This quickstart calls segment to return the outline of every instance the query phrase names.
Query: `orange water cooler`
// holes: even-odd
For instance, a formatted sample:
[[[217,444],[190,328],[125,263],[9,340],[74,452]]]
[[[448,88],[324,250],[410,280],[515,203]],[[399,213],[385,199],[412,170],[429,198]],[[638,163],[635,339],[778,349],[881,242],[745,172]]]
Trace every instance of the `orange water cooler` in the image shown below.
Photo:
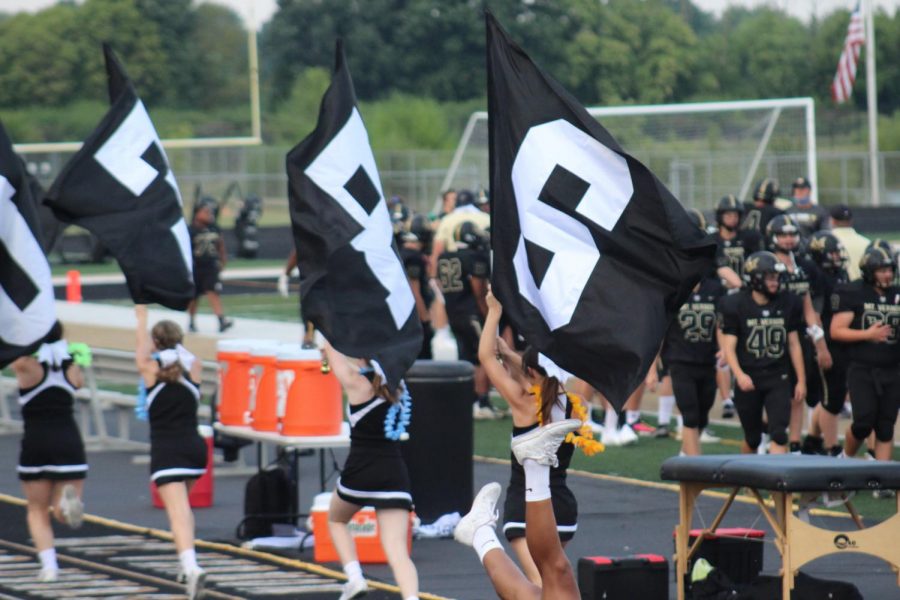
[[[283,398],[282,423],[281,434],[288,436],[330,436],[340,434],[343,420],[342,390],[336,376],[328,369],[323,367],[321,353],[317,350],[301,349],[299,344],[286,344],[281,346],[277,359],[277,367],[282,383]]]
[[[375,511],[373,507],[363,507],[354,516],[348,524],[348,528],[354,540],[359,562],[364,564],[381,563],[388,563],[382,547]],[[339,558],[328,529],[328,507],[332,493],[321,493],[316,496],[310,513],[314,538],[314,562],[338,562]],[[412,548],[412,523],[415,515],[410,511],[410,524],[407,538],[409,552]]]
[[[275,432],[279,431],[277,385],[277,370],[276,366],[279,344],[269,341],[261,341],[254,344],[250,351],[251,373],[252,381],[251,390],[251,427],[258,431]]]
[[[205,441],[207,448],[207,461],[206,472],[196,480],[189,494],[189,505],[194,508],[204,508],[212,506],[214,493],[214,473],[213,469],[214,461],[213,428],[207,425],[198,425],[198,432]],[[150,482],[152,505],[156,508],[162,509],[164,506],[155,483]]]
[[[217,344],[217,359],[219,364],[218,375],[218,397],[217,418],[222,424],[232,426],[245,426],[249,424],[250,382],[251,372],[250,350],[254,342],[250,340],[220,340]]]

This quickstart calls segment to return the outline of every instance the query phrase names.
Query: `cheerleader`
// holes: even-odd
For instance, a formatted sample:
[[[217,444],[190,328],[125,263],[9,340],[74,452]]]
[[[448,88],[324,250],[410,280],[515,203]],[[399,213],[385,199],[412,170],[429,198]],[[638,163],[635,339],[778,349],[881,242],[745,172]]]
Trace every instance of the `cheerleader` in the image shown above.
[[[51,516],[73,528],[80,527],[83,517],[82,489],[88,468],[82,438],[73,416],[74,391],[83,385],[83,373],[70,355],[66,341],[62,339],[62,327],[58,322],[34,356],[24,356],[11,363],[19,389],[19,402],[24,423],[24,431],[17,470],[27,502],[27,521],[28,529],[37,550],[41,567],[38,578],[44,583],[58,580],[58,570]]]
[[[351,429],[350,452],[336,485],[329,509],[329,531],[348,580],[339,599],[346,600],[364,595],[369,590],[356,554],[355,545],[347,524],[363,505],[375,507],[382,546],[404,600],[413,600],[418,597],[418,574],[408,552],[409,514],[413,507],[409,475],[400,451],[399,442],[404,438],[410,410],[409,398],[404,383],[395,391],[386,386],[384,375],[377,362],[344,356],[326,342],[323,352],[347,396]]]
[[[529,579],[513,562],[503,549],[495,532],[497,514],[495,509],[501,489],[498,483],[487,484],[476,496],[471,510],[459,523],[454,533],[454,539],[475,549],[499,597],[507,598],[546,598],[578,600],[580,596],[571,566],[562,548],[554,509],[560,504],[553,502],[551,468],[560,467],[559,448],[565,440],[585,446],[583,439],[592,441],[590,427],[584,423],[583,407],[578,410],[579,419],[567,418],[565,406],[560,398],[567,398],[557,378],[549,375],[537,362],[537,354],[534,350],[526,351],[521,364],[521,377],[510,373],[497,357],[496,333],[503,307],[489,291],[486,298],[488,309],[484,330],[479,347],[479,354],[488,377],[510,406],[514,428],[511,451],[524,472],[523,489],[510,491],[510,496],[522,493],[524,502],[524,532],[529,556],[538,570],[540,585]]]
[[[155,483],[166,510],[180,562],[178,581],[186,584],[188,597],[192,599],[201,596],[207,574],[197,563],[194,545],[194,519],[189,502],[189,492],[196,480],[205,472],[207,461],[207,447],[197,430],[197,414],[202,363],[182,346],[183,332],[176,323],[166,320],[156,323],[148,334],[146,305],[136,305],[137,327],[137,346],[135,358],[146,392],[145,403],[150,426],[151,481]]]

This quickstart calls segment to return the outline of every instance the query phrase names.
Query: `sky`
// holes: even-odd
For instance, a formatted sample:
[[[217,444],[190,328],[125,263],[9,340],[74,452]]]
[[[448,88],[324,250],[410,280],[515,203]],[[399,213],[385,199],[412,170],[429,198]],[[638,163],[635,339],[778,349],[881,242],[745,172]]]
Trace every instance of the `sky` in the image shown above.
[[[730,6],[745,6],[750,7],[762,5],[775,6],[805,21],[810,20],[814,14],[820,17],[840,8],[850,9],[856,4],[855,0],[693,0],[693,2],[703,10],[710,11],[718,15]],[[202,0],[231,7],[247,21],[253,18],[258,27],[271,18],[277,8],[276,0]],[[56,0],[0,0],[0,12],[16,12],[25,10],[33,12],[54,4]],[[880,7],[892,15],[900,6],[900,0],[872,0]]]

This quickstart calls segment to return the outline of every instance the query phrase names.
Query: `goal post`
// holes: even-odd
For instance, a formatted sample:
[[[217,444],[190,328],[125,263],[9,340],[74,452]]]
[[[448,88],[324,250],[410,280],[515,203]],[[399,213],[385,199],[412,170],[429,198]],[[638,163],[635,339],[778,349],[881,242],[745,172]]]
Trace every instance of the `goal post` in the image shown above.
[[[813,98],[778,99],[588,108],[589,112],[613,135],[624,149],[647,165],[685,205],[710,210],[721,196],[732,193],[745,201],[754,181],[768,176],[780,181],[783,195],[794,178],[804,176],[812,183],[812,202],[818,202],[818,180],[816,162],[815,109]],[[487,113],[479,110],[470,116],[440,188],[487,188],[489,184]]]

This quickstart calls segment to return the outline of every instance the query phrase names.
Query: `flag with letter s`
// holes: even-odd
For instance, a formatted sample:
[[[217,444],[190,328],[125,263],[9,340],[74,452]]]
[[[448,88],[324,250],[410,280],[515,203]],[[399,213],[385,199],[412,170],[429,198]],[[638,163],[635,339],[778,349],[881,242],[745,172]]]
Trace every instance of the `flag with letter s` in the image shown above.
[[[587,381],[619,409],[645,376],[656,355],[668,325],[698,280],[714,268],[715,241],[691,222],[681,204],[644,165],[624,151],[615,140],[561,85],[535,65],[488,11],[486,15],[493,267],[492,286],[507,316],[527,341],[565,370]]]

